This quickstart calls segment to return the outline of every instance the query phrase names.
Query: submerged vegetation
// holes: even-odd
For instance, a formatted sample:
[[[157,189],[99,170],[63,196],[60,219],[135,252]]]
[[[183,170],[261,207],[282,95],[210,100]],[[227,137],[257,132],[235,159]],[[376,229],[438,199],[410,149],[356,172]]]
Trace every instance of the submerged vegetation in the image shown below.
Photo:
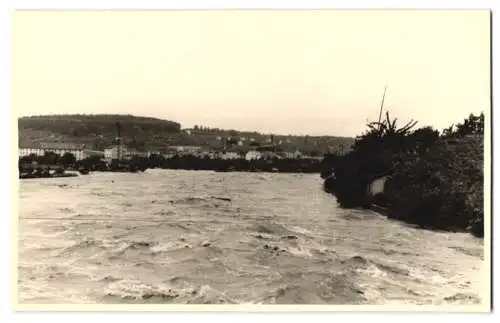
[[[325,190],[335,194],[340,205],[347,208],[368,207],[374,204],[385,208],[388,216],[428,228],[448,230],[463,230],[468,229],[478,236],[484,236],[483,180],[484,138],[484,115],[471,115],[462,123],[444,130],[441,134],[436,130],[429,127],[415,129],[416,122],[412,121],[401,127],[397,127],[397,119],[391,120],[388,112],[384,121],[368,123],[368,130],[356,138],[352,152],[344,156],[333,156],[324,160],[333,174],[325,180]],[[383,192],[374,196],[368,192],[368,186],[376,179],[387,176]],[[322,176],[327,177],[330,173],[326,168]]]

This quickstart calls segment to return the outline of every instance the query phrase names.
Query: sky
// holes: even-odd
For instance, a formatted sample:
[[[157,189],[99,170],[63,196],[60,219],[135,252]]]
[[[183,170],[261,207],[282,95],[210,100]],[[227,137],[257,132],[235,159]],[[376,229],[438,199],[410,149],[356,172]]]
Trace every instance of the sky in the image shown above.
[[[364,131],[367,120],[377,120],[385,84],[387,88],[384,108],[402,124],[411,119],[417,120],[420,126],[430,125],[440,130],[464,119],[471,113],[489,112],[490,106],[490,13],[485,10],[407,10],[338,10],[206,11],[16,11],[13,19],[12,50],[12,99],[14,112],[20,116],[83,113],[129,114],[173,120],[185,127],[196,125],[282,134],[354,136]]]

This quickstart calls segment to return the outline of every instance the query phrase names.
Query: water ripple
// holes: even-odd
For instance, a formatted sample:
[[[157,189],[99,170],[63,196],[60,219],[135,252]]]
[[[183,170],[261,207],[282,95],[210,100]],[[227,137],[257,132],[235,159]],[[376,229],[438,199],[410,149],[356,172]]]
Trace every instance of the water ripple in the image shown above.
[[[21,182],[20,191],[19,285],[21,302],[112,303],[155,303],[218,304],[222,303],[315,304],[385,304],[389,303],[438,304],[474,304],[480,302],[479,292],[482,286],[483,242],[466,234],[434,232],[416,229],[368,211],[345,210],[337,208],[334,197],[321,191],[321,179],[316,175],[229,173],[149,170],[144,174],[99,173],[68,179],[53,179]]]

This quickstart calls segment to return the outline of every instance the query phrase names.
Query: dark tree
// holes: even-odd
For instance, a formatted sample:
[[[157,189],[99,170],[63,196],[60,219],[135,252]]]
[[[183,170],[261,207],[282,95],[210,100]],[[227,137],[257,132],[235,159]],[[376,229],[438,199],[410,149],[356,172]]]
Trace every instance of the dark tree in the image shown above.
[[[71,153],[67,152],[60,158],[60,162],[63,166],[67,167],[71,165],[75,164],[76,160],[76,157]]]
[[[44,155],[39,157],[38,160],[39,163],[47,165],[54,165],[59,163],[61,157],[57,154],[53,152],[49,151],[44,153]]]
[[[465,121],[459,124],[450,126],[450,127],[443,130],[442,136],[445,138],[458,137],[462,137],[468,135],[480,135],[484,134],[484,113],[477,116],[470,114],[468,118],[463,120]]]

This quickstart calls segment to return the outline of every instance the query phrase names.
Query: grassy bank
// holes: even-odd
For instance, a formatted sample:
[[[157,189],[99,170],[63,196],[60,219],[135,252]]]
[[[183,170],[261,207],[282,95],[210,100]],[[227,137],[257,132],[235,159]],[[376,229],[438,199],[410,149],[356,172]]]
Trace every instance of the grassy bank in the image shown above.
[[[410,123],[400,128],[396,127],[396,122],[387,115],[386,120],[380,123],[371,123],[367,132],[357,138],[352,153],[336,158],[331,164],[335,175],[325,180],[325,190],[335,194],[340,205],[347,208],[368,207],[374,203],[387,209],[388,216],[427,228],[446,230],[469,230],[477,236],[483,236],[484,232],[483,182],[484,138],[483,134],[484,116],[471,116],[462,123],[445,130],[441,133],[429,127],[412,130],[416,123]],[[374,196],[367,191],[368,185],[375,179],[383,176],[388,176],[383,193]]]

